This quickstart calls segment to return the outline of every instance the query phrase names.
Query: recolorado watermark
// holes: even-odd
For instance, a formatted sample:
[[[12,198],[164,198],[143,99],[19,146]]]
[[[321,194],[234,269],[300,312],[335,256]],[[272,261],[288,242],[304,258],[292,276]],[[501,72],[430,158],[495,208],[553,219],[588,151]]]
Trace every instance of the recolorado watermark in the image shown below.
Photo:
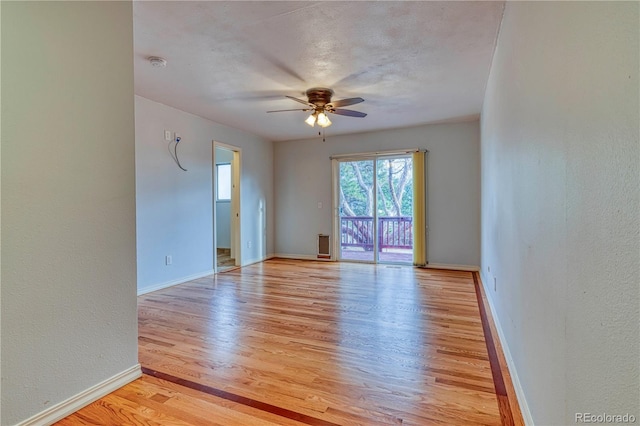
[[[598,423],[602,424],[613,423],[636,423],[636,417],[633,415],[628,413],[624,414],[610,414],[604,413],[600,414],[588,413],[575,413],[575,423]]]

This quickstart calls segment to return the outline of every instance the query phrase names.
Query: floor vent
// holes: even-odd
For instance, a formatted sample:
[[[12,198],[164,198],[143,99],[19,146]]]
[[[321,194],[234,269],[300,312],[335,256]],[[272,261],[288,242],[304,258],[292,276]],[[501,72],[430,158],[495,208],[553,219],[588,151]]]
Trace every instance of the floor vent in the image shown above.
[[[323,234],[318,234],[318,249],[317,258],[329,259],[331,257],[330,248],[330,236]]]

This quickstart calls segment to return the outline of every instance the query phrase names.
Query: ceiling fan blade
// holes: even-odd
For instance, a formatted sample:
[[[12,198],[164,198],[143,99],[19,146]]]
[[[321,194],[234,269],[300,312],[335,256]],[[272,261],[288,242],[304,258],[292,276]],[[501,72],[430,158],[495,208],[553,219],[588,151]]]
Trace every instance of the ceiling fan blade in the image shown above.
[[[310,109],[306,108],[308,109],[293,109],[277,110],[265,111],[268,113],[278,112],[295,111],[309,111]]]
[[[339,107],[352,105],[364,102],[364,99],[359,97],[355,97],[357,98],[349,98],[336,101],[330,103],[331,106],[335,107]]]
[[[329,112],[334,114],[348,116],[353,117],[357,117],[362,118],[368,116],[366,115],[368,114],[357,111],[346,109],[328,109]]]
[[[304,104],[308,106],[310,105],[309,102],[303,100],[290,96],[285,96],[288,98],[297,102]]]

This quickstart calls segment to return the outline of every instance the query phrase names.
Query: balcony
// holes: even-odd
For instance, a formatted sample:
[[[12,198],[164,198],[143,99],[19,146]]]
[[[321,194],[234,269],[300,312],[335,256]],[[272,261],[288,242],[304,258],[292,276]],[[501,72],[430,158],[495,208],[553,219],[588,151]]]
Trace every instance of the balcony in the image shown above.
[[[413,263],[413,257],[412,216],[399,216],[397,217],[378,217],[377,221],[378,237],[378,262],[401,263]],[[341,260],[374,261],[374,218],[365,216],[341,216],[341,234],[340,238],[341,248]]]

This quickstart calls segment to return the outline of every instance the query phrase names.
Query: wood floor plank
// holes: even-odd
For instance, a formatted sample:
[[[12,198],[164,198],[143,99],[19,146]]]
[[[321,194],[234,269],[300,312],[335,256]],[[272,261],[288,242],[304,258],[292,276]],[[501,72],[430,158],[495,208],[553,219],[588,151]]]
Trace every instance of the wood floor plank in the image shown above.
[[[60,424],[117,424],[150,425],[155,423],[183,425],[218,424],[232,425],[277,424],[287,425],[312,424],[357,425],[390,424],[415,425],[439,424],[456,425],[512,425],[509,395],[496,381],[494,338],[480,314],[487,316],[471,272],[430,270],[408,267],[274,259],[201,279],[139,297],[139,359],[143,366],[176,383],[146,376],[63,420]],[[102,416],[108,423],[91,423]]]

